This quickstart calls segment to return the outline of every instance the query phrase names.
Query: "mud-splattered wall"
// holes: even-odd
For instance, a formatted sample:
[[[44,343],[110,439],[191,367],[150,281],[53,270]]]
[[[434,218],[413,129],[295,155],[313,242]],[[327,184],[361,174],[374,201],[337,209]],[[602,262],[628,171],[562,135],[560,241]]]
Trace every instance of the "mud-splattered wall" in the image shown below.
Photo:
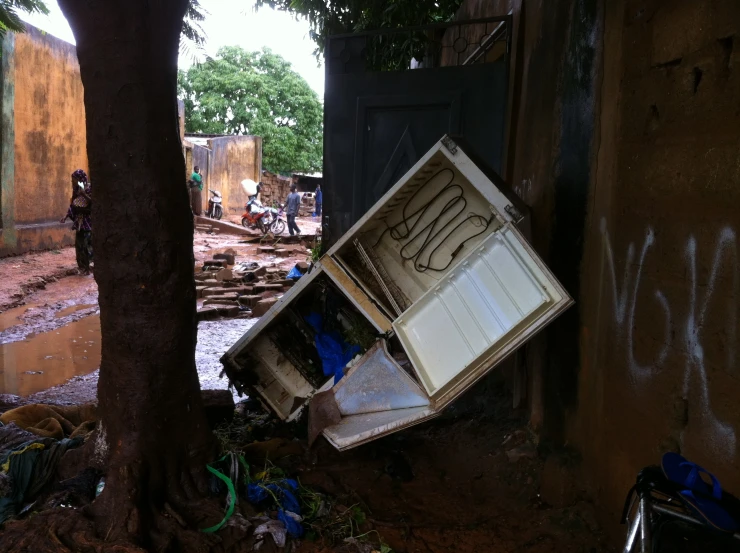
[[[642,466],[658,462],[663,451],[679,451],[714,471],[727,488],[740,494],[740,457],[738,449],[740,380],[738,371],[740,268],[738,249],[740,213],[740,3],[735,0],[696,2],[685,0],[563,0],[516,2],[467,0],[460,17],[503,15],[511,8],[515,19],[515,56],[507,178],[532,210],[532,243],[579,303],[526,349],[533,423],[552,452],[567,443],[581,460],[572,481],[581,482],[600,509],[601,521],[615,533],[624,496]]]
[[[29,26],[26,33],[18,34],[9,33],[3,43],[3,78],[2,193],[3,229],[0,244],[0,256],[35,249],[45,249],[73,243],[73,237],[68,225],[59,224],[59,220],[66,212],[71,193],[70,174],[77,168],[87,169],[85,115],[82,85],[74,46]]]
[[[210,139],[209,144],[211,149],[209,187],[220,192],[225,210],[225,215],[236,215],[241,214],[248,199],[240,182],[245,179],[251,179],[256,182],[260,182],[261,174],[262,138],[255,136],[228,136]]]
[[[584,452],[585,469],[600,503],[610,507],[610,517],[616,519],[619,504],[640,467],[657,461],[664,451],[678,451],[715,472],[727,489],[740,494],[740,457],[738,453],[740,378],[738,366],[740,281],[737,234],[740,228],[740,3],[735,0],[706,2],[659,0],[606,3],[599,143],[592,192],[583,271],[581,342],[582,363],[579,381],[579,404],[569,430]]]

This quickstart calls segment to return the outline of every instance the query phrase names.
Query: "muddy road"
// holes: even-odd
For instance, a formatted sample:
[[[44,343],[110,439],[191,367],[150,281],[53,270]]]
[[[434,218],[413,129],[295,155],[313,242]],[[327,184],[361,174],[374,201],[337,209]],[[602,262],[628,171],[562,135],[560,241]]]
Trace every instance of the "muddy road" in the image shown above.
[[[50,252],[34,253],[0,260],[0,394],[19,396],[25,401],[67,404],[76,404],[95,400],[101,352],[101,342],[97,286],[93,277],[77,275],[73,247]],[[222,354],[257,321],[242,316],[199,322],[196,364],[202,389],[227,389],[227,380],[219,377],[222,368],[219,360]],[[242,236],[196,233],[194,239],[196,267],[215,253],[230,249],[236,251],[238,261],[252,261],[289,270],[298,261],[305,261],[309,253],[305,245],[311,240],[289,246],[293,249],[289,258],[260,255],[256,243],[250,243]],[[309,219],[300,223],[310,232],[318,226]]]

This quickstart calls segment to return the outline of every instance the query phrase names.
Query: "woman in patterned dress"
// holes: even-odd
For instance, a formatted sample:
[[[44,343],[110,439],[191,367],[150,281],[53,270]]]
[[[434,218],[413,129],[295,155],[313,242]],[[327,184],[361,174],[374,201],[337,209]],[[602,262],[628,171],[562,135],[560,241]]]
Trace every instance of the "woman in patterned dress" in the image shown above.
[[[71,176],[73,194],[67,214],[60,222],[64,223],[69,218],[73,223],[72,229],[76,232],[75,242],[76,256],[79,271],[84,274],[89,274],[93,255],[92,246],[92,235],[91,215],[92,207],[91,188],[86,173],[79,168]]]

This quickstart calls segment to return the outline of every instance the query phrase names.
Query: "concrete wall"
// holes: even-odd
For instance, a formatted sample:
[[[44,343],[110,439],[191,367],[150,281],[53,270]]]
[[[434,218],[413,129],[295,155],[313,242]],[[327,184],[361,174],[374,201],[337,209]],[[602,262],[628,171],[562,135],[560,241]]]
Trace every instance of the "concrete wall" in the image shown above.
[[[18,34],[9,33],[3,43],[3,78],[2,109],[3,113],[2,152],[2,235],[0,239],[0,256],[37,249],[45,249],[71,244],[74,239],[68,224],[62,226],[58,221],[67,211],[71,190],[69,176],[77,168],[87,169],[85,116],[82,85],[74,46],[29,26],[26,33]]]
[[[618,537],[623,530],[616,525],[625,495],[641,467],[658,462],[663,451],[679,451],[715,472],[727,489],[740,494],[740,461],[737,438],[740,427],[740,383],[737,359],[740,280],[737,235],[740,226],[740,4],[735,0],[696,2],[685,0],[537,0],[522,2],[466,0],[459,17],[501,15],[513,8],[516,21],[507,178],[532,211],[532,242],[578,303],[526,349],[532,423],[540,432],[544,450],[556,458],[560,450],[581,461],[571,474],[598,506],[602,523]],[[546,470],[545,478],[561,478],[566,473]]]
[[[584,468],[598,501],[609,507],[612,519],[638,467],[655,462],[664,451],[678,451],[715,472],[726,489],[740,494],[740,459],[737,440],[740,432],[740,370],[737,360],[740,281],[737,233],[740,227],[740,4],[735,0],[705,2],[663,0],[654,2],[606,2],[599,145],[591,196],[583,272],[581,360],[577,408],[568,430],[584,453]]]
[[[214,138],[208,141],[211,149],[209,184],[210,189],[218,190],[222,195],[226,215],[237,215],[243,213],[244,207],[248,199],[241,185],[241,181],[248,178],[259,183],[261,177],[262,139],[256,136],[230,136]]]

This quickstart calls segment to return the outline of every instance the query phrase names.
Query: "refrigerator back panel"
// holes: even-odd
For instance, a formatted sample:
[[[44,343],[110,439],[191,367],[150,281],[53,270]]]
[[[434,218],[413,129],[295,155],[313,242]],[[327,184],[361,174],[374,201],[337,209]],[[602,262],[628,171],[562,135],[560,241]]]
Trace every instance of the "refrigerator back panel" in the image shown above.
[[[572,300],[527,242],[515,224],[524,216],[521,205],[496,186],[497,177],[491,178],[474,163],[462,149],[444,137],[329,251],[329,256],[345,269],[392,320],[392,326],[412,364],[419,382],[438,409],[445,406],[570,305]]]

